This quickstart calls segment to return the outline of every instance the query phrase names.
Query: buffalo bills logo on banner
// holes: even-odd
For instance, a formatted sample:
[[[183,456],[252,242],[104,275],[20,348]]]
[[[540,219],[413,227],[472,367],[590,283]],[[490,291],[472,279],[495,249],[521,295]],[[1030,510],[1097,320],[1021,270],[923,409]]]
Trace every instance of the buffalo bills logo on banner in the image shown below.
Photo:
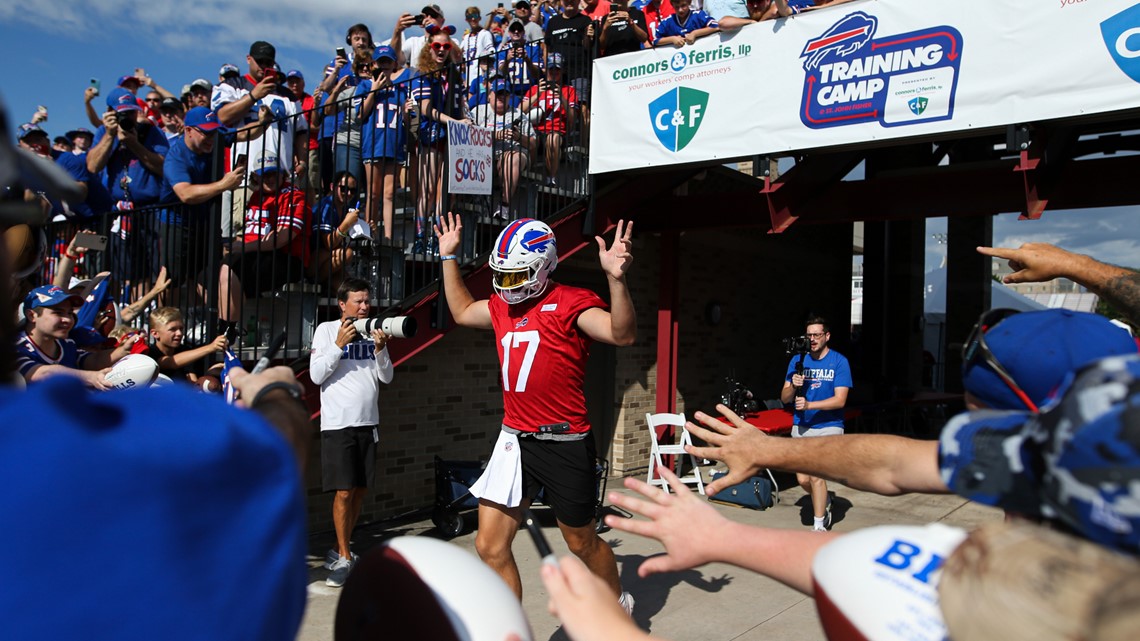
[[[799,117],[806,127],[816,129],[876,122],[885,127],[911,125],[953,118],[954,102],[963,46],[962,36],[956,28],[943,25],[910,32],[885,36],[879,35],[879,18],[860,11],[847,15],[816,37],[806,41],[801,56],[806,78]]]

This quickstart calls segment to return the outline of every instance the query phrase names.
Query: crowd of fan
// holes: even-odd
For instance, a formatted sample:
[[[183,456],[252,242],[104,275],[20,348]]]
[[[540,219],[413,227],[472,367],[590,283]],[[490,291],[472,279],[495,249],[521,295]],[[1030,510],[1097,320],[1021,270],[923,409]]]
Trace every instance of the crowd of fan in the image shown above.
[[[591,60],[654,46],[683,47],[711,33],[847,0],[704,0],[664,0],[564,0],[536,3],[520,0],[511,7],[465,9],[463,35],[436,4],[399,16],[385,40],[360,23],[347,28],[344,45],[320,72],[311,94],[302,70],[281,70],[274,45],[260,40],[249,47],[244,74],[237,64],[222,63],[215,79],[197,78],[174,94],[140,68],[122,77],[103,97],[95,84],[84,91],[84,104],[91,129],[80,126],[52,139],[42,126],[46,110],[18,129],[19,145],[58,164],[83,187],[85,202],[75,206],[44,202],[45,209],[71,226],[52,240],[56,250],[25,288],[48,280],[65,287],[68,279],[54,277],[58,267],[70,264],[68,277],[110,270],[115,301],[125,304],[169,279],[154,305],[178,300],[190,307],[208,291],[206,229],[193,226],[208,203],[222,201],[221,261],[216,288],[222,334],[239,328],[243,299],[303,278],[337,287],[353,259],[353,239],[366,238],[418,255],[439,255],[430,222],[456,204],[445,188],[448,121],[470,122],[494,129],[493,193],[489,214],[506,221],[526,215],[517,193],[528,178],[550,191],[559,191],[564,158],[578,159],[588,151]],[[110,248],[99,260],[86,260],[65,247],[75,228],[109,232]],[[405,189],[414,205],[414,222],[403,234],[395,234],[396,199]],[[196,339],[207,343],[213,331],[201,331]]]

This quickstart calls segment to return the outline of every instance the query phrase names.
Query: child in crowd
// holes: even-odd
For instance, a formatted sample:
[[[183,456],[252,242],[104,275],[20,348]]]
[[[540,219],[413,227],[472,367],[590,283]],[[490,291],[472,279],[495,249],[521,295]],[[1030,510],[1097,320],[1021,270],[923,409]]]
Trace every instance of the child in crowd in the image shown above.
[[[226,335],[220,335],[213,342],[200,346],[193,346],[184,343],[184,334],[185,328],[182,314],[178,309],[171,307],[160,307],[149,314],[150,333],[155,342],[145,353],[158,363],[160,372],[176,381],[184,380],[194,384],[199,384],[199,378],[205,375],[219,376],[222,368],[221,362],[205,369],[204,359],[211,354],[224,351],[229,345]]]

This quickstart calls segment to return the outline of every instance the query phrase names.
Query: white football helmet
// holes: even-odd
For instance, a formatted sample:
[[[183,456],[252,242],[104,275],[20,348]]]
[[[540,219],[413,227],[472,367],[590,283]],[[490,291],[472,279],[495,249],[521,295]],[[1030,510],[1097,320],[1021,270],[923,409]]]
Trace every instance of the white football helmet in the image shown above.
[[[498,237],[489,259],[489,265],[493,272],[493,287],[502,300],[509,304],[516,304],[543,294],[549,282],[549,277],[557,265],[557,248],[553,230],[543,222],[528,218],[515,221],[506,227]]]

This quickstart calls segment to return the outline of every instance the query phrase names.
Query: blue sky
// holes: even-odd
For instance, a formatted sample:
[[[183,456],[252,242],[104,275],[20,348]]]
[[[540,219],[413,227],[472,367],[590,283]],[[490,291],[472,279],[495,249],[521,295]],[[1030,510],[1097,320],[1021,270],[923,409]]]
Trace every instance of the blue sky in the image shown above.
[[[101,80],[104,98],[119,76],[131,74],[136,67],[143,67],[159,84],[175,93],[198,76],[216,82],[218,68],[227,61],[246,69],[245,57],[250,43],[261,38],[275,44],[282,69],[302,69],[312,89],[317,75],[342,43],[346,27],[358,21],[369,25],[378,41],[389,37],[396,17],[406,9],[416,13],[424,4],[388,2],[364,3],[357,0],[200,0],[194,3],[176,3],[166,0],[28,0],[0,4],[0,60],[0,91],[14,124],[29,120],[38,105],[48,106],[50,117],[44,128],[54,136],[78,126],[89,126],[83,110],[83,91],[93,76]],[[1137,238],[1136,207],[1073,212],[1046,212],[1039,221],[1018,221],[1016,215],[997,216],[994,226],[994,244],[1013,247],[1027,241],[1046,241],[1117,264],[1140,266]],[[938,266],[944,249],[931,236],[945,230],[945,219],[931,219],[927,226],[927,269]],[[468,2],[437,0],[451,24],[463,27],[462,14]],[[473,3],[488,11],[495,4],[485,0]],[[105,110],[105,103],[96,102],[97,112]]]
[[[379,41],[390,37],[396,17],[405,10],[417,14],[424,1],[403,4],[389,1],[366,3],[353,0],[199,0],[193,3],[158,0],[27,0],[0,3],[0,75],[0,90],[14,124],[29,121],[38,104],[49,108],[49,121],[43,126],[53,137],[77,126],[89,126],[83,110],[83,92],[92,76],[102,82],[102,99],[115,86],[116,80],[142,66],[158,84],[177,94],[182,86],[199,77],[215,82],[220,65],[230,61],[246,71],[245,57],[251,42],[261,39],[274,43],[282,70],[301,69],[311,90],[320,71],[344,42],[345,28],[357,22],[365,22]],[[462,29],[463,8],[472,3],[449,0],[435,0],[451,23]],[[474,3],[486,9],[496,5],[485,1]],[[97,112],[102,113],[106,104],[98,101]],[[411,35],[423,33],[413,28]]]

